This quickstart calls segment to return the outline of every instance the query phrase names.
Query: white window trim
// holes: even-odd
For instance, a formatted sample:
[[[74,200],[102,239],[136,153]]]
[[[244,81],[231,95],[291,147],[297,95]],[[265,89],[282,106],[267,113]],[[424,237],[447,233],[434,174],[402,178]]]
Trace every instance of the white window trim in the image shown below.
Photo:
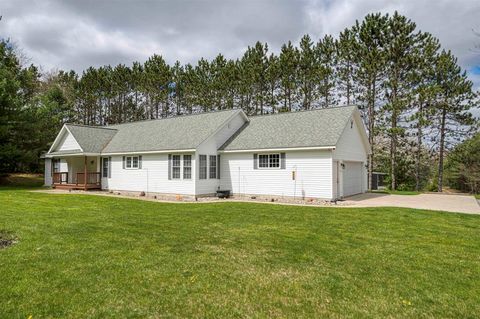
[[[193,167],[192,163],[193,159],[193,156],[189,154],[184,154],[181,158],[181,166],[182,166],[181,170],[182,174],[182,178],[186,180],[192,180],[193,170],[192,166]],[[185,156],[190,156],[190,166],[185,166]],[[188,167],[190,168],[190,177],[185,177],[185,168]]]
[[[281,154],[279,153],[265,153],[261,154],[258,154],[258,158],[257,159],[258,163],[257,164],[257,168],[263,170],[274,170],[281,169]],[[272,155],[278,155],[279,160],[278,165],[279,163],[278,167],[270,167],[270,156]],[[260,156],[269,156],[267,157],[268,163],[268,167],[261,167],[260,164]]]
[[[139,156],[126,156],[125,159],[125,169],[130,170],[138,170],[139,168]],[[133,158],[137,157],[137,167],[133,167]],[[131,160],[131,167],[128,167],[128,158],[132,159]]]
[[[108,174],[110,168],[110,164],[111,165],[108,157],[101,157],[101,163],[102,167],[101,174],[102,175],[101,178],[107,178],[109,177]],[[105,163],[107,163],[107,167],[105,171]],[[105,174],[105,172],[107,172],[106,176],[104,176]]]
[[[198,179],[201,180],[207,180],[208,178],[208,172],[209,174],[208,167],[208,155],[204,154],[199,154],[199,159],[198,168],[199,166]],[[201,177],[202,171],[202,162],[201,157],[204,156],[205,156],[205,177],[203,178]]]
[[[171,179],[174,180],[178,180],[182,179],[182,167],[183,169],[182,160],[182,155],[178,154],[172,154],[171,163]],[[177,156],[179,157],[179,164],[178,166],[174,166],[174,157]],[[178,177],[174,177],[174,168],[179,168],[179,175]]]
[[[208,179],[217,179],[217,164],[218,166],[217,159],[217,155],[208,155],[208,161],[207,165],[208,169],[207,171]],[[214,171],[215,177],[211,177],[212,168],[211,163],[211,158],[214,157],[215,159],[215,167]]]

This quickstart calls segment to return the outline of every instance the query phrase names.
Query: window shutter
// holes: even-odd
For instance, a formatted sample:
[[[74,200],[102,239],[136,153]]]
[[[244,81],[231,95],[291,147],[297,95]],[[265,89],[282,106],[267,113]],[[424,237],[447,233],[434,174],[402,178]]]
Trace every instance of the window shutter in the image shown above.
[[[217,179],[220,179],[220,155],[217,155]]]
[[[281,169],[285,169],[286,167],[286,154],[284,153],[280,153],[280,167]]]
[[[125,169],[125,164],[126,158],[127,157],[123,156],[122,163],[122,168]]]
[[[139,169],[142,169],[142,156],[139,156]]]
[[[54,163],[55,159],[52,158],[50,161],[51,171],[51,176],[53,176],[54,170]]]
[[[112,157],[108,157],[108,178],[112,177],[111,176],[111,171],[112,161]]]
[[[171,167],[172,155],[170,154],[168,154],[168,178],[169,180],[173,179],[171,177]]]
[[[256,154],[253,154],[253,168],[256,169],[258,168],[258,154],[254,153]]]

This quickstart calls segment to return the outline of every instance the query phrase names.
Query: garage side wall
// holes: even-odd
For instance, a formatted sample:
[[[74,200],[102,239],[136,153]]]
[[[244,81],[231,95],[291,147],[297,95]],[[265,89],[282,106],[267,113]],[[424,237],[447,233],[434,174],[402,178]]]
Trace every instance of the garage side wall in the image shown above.
[[[332,152],[329,150],[318,150],[314,151],[297,151],[285,152],[285,169],[263,169],[254,167],[254,153],[247,152],[235,153],[223,153],[221,156],[221,176],[220,185],[222,189],[231,190],[234,195],[270,195],[279,197],[284,196],[302,198],[311,198],[332,199]]]
[[[367,147],[361,135],[360,131],[362,123],[358,123],[360,121],[353,116],[347,124],[333,152],[333,157],[334,163],[338,162],[341,168],[342,162],[346,168],[346,164],[355,165],[360,170],[359,174],[361,175],[362,192],[367,191],[367,171],[366,167],[368,155],[367,154]],[[343,189],[346,187],[341,179],[337,197],[343,196]],[[339,170],[338,179],[342,178],[345,168]],[[334,184],[338,182],[335,179]]]

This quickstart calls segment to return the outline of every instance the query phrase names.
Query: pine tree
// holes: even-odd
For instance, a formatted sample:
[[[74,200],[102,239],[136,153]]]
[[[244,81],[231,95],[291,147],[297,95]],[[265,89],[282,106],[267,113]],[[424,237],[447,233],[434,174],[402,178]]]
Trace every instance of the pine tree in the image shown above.
[[[336,102],[334,94],[334,90],[336,83],[336,54],[336,44],[332,36],[327,35],[317,43],[315,50],[317,56],[316,61],[319,63],[317,75],[317,79],[319,90],[319,106],[325,108],[334,105]]]
[[[392,17],[385,16],[388,20],[384,31],[385,37],[385,45],[386,77],[384,84],[386,104],[383,106],[386,116],[386,131],[390,138],[390,169],[391,189],[395,190],[397,186],[397,171],[396,167],[399,142],[399,138],[404,135],[404,128],[400,124],[403,114],[410,105],[410,102],[413,97],[413,87],[415,75],[415,69],[419,60],[420,47],[423,35],[419,32],[414,33],[416,26],[413,22],[395,12]]]
[[[292,107],[295,102],[296,91],[297,87],[297,75],[299,55],[298,50],[294,47],[290,41],[287,44],[282,46],[281,51],[279,57],[280,81],[280,97],[283,101],[283,107],[282,111],[292,111]]]
[[[450,51],[443,50],[437,60],[435,73],[436,81],[440,91],[436,99],[435,111],[436,123],[436,130],[439,136],[438,145],[438,191],[443,192],[443,172],[445,151],[451,143],[455,143],[470,131],[474,122],[472,115],[469,111],[476,102],[472,90],[472,83],[467,77],[466,72],[462,71],[458,65],[457,60]]]
[[[355,80],[354,82],[355,72],[355,35],[353,31],[349,29],[346,29],[340,33],[339,39],[336,43],[337,69],[337,86],[341,100],[345,102],[348,105],[354,103],[355,89]]]
[[[317,93],[316,86],[316,82],[319,66],[318,56],[314,49],[314,45],[309,35],[304,35],[300,41],[299,57],[298,64],[298,83],[300,98],[302,105],[302,109],[307,110],[312,107],[312,102],[316,99]]]
[[[386,27],[387,19],[380,14],[368,14],[360,24],[358,20],[352,30],[355,35],[355,61],[357,69],[354,81],[356,81],[359,87],[359,101],[364,103],[361,107],[367,125],[369,142],[370,146],[368,165],[368,179],[369,183],[368,188],[372,190],[372,174],[374,167],[374,161],[375,137],[377,133],[376,123],[378,119],[377,108],[377,101],[379,97],[379,87],[383,81],[384,77],[385,59],[385,54],[383,46],[385,41],[384,34]]]
[[[414,95],[413,105],[411,115],[409,120],[412,124],[414,130],[414,134],[416,138],[414,150],[415,154],[415,190],[419,191],[424,187],[425,177],[422,173],[424,170],[422,167],[426,161],[425,156],[426,151],[423,143],[425,134],[424,130],[430,126],[433,108],[432,105],[438,90],[435,80],[435,60],[437,57],[440,46],[439,41],[430,34],[424,34],[423,42],[420,48],[419,57],[416,63],[413,85]]]

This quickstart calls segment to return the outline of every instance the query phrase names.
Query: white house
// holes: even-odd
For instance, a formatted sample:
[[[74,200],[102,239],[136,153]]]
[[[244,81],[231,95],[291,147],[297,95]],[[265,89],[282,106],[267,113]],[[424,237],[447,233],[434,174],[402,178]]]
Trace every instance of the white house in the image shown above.
[[[193,196],[206,196],[214,194],[218,190],[229,190],[235,195],[258,195],[329,199],[335,199],[363,192],[367,190],[367,177],[366,168],[368,149],[368,139],[359,111],[354,105],[316,110],[249,117],[241,110],[232,110],[181,116],[164,119],[143,121],[103,127],[94,127],[70,124],[64,125],[45,157],[45,184],[57,188],[100,189]]]

